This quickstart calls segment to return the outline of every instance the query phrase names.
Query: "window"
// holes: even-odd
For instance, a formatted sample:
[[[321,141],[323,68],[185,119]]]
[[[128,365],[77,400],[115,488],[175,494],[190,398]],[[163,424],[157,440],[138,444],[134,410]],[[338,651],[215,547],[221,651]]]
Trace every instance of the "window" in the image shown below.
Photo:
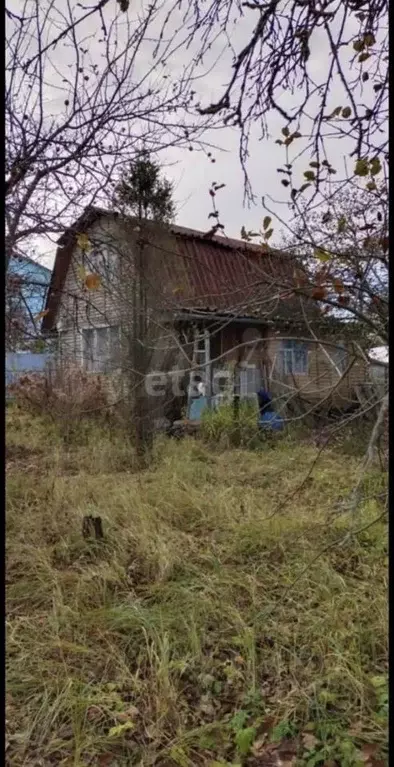
[[[84,265],[93,272],[97,272],[100,276],[108,279],[113,276],[115,267],[115,258],[113,254],[109,252],[108,248],[103,245],[96,245],[88,255],[84,257]]]
[[[254,398],[261,386],[261,377],[260,370],[255,366],[251,366],[251,365],[240,369],[240,394],[241,398]]]
[[[283,369],[284,375],[289,375],[308,374],[308,346],[306,343],[295,340],[287,340],[282,342],[283,344]]]
[[[84,368],[90,372],[110,372],[119,366],[120,340],[120,328],[117,326],[110,327],[90,328],[82,330],[82,342],[83,360]]]
[[[336,368],[337,368],[342,376],[348,365],[348,355],[343,341],[338,341],[336,349],[330,349],[329,354]]]

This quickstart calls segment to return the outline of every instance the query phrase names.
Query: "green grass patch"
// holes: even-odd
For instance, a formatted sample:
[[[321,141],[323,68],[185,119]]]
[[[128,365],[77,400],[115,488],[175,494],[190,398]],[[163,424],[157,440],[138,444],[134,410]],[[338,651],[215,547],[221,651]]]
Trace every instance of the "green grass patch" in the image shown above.
[[[387,732],[387,532],[382,496],[387,478],[375,469],[365,479],[365,501],[350,520],[346,501],[360,462],[337,452],[324,452],[307,482],[303,482],[318,451],[287,439],[257,451],[244,449],[214,450],[194,439],[156,441],[151,469],[136,473],[132,448],[124,434],[91,423],[66,447],[51,424],[9,410],[7,428],[7,757],[9,765],[144,765],[192,767],[202,765],[258,765],[280,744],[286,743],[292,763],[312,767],[329,761],[344,765],[373,764],[364,755],[385,759]],[[82,537],[82,518],[89,513],[103,520],[104,540],[91,542]],[[353,524],[360,532],[347,537]]]

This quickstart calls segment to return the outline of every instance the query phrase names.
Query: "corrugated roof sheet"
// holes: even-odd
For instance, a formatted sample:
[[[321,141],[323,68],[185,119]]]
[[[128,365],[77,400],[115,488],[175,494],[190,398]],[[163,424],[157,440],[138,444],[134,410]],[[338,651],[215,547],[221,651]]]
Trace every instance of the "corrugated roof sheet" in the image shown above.
[[[260,246],[173,225],[162,229],[156,224],[149,223],[147,230],[149,234],[149,245],[154,253],[152,264],[151,281],[158,286],[158,292],[169,308],[178,309],[182,308],[212,311],[229,311],[242,316],[267,315],[278,309],[278,289],[273,290],[273,281],[281,281],[291,288],[293,276],[294,260],[279,251],[263,252]],[[43,329],[49,329],[53,326],[62,288],[75,244],[75,234],[79,231],[86,231],[93,222],[103,216],[115,216],[111,212],[95,208],[86,211],[80,219],[60,237],[47,303],[47,314],[43,321]],[[297,307],[300,313],[298,300],[288,297],[291,290],[284,289],[279,303],[285,310],[287,317]],[[127,217],[127,224],[132,223],[134,232],[139,221]]]

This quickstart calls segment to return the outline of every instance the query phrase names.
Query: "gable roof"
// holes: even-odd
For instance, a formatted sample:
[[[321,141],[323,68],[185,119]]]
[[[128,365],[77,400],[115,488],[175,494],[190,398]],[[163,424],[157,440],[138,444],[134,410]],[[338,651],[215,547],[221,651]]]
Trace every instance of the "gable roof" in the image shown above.
[[[31,272],[40,273],[46,286],[49,283],[51,275],[51,270],[40,263],[36,260],[24,255],[13,255],[10,260],[9,268],[10,272],[22,274],[23,273],[33,273]]]
[[[153,233],[148,243],[161,257],[157,259],[152,267],[156,283],[160,284],[161,299],[174,311],[181,309],[208,312],[231,312],[234,316],[255,317],[267,314],[267,302],[273,302],[273,311],[278,308],[277,295],[273,296],[272,283],[274,279],[290,284],[295,262],[294,258],[278,251],[264,252],[259,245],[202,232],[175,225],[161,226],[153,222],[144,222],[144,233]],[[54,324],[61,293],[70,263],[78,232],[86,231],[101,217],[119,218],[138,227],[138,220],[99,208],[88,208],[76,222],[60,237],[46,304],[47,313],[42,322],[43,330],[50,330]],[[287,290],[287,301],[285,292],[280,302],[282,315],[286,304],[286,314],[294,318],[294,303],[297,303],[300,315],[299,301],[288,296],[291,291]]]

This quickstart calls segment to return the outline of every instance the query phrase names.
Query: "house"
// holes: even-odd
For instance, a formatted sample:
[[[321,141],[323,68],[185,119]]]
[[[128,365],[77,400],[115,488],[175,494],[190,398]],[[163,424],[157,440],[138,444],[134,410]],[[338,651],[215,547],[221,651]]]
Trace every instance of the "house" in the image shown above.
[[[28,348],[36,341],[40,326],[36,319],[45,305],[47,292],[51,277],[51,270],[31,258],[24,256],[15,256],[10,259],[8,267],[6,281],[6,315],[7,325],[6,334],[7,348],[16,351]]]
[[[323,401],[345,409],[353,402],[355,384],[365,379],[365,365],[353,356],[344,324],[327,319],[317,301],[297,294],[297,286],[307,283],[306,274],[292,256],[254,244],[176,226],[138,220],[98,208],[89,208],[60,238],[46,303],[43,331],[57,335],[59,364],[79,364],[90,372],[105,375],[115,399],[125,377],[140,376],[160,411],[159,400],[168,385],[178,398],[184,394],[184,379],[193,369],[205,383],[208,397],[219,400],[235,387],[241,397],[253,397],[262,384],[269,389],[283,407],[302,401],[313,407]]]
[[[46,300],[46,296],[51,277],[51,270],[38,262],[26,256],[15,256],[10,259],[8,270],[8,278],[15,282],[15,278],[19,287],[19,291],[22,296],[30,315],[34,317],[42,311]]]

